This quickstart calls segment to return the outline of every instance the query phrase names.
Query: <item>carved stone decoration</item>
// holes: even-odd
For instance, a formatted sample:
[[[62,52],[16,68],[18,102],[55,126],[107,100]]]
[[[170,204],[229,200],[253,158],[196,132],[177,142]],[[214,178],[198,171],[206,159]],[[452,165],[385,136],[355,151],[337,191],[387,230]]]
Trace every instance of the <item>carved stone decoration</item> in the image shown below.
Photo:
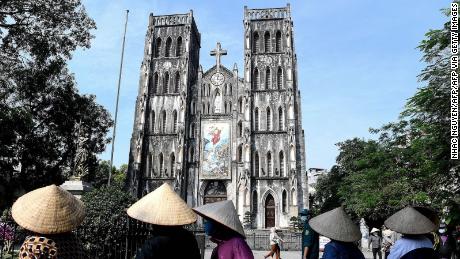
[[[172,67],[172,63],[169,61],[165,61],[162,65],[162,66],[164,70],[168,70]]]
[[[249,128],[245,127],[243,137],[243,141],[245,144],[249,144],[250,138],[250,132]]]
[[[250,173],[248,169],[244,169],[244,170],[240,172],[237,182],[237,184],[240,190],[244,190],[248,186],[250,177]]]
[[[262,55],[264,56],[260,56],[259,61],[261,63],[260,65],[270,66],[273,62],[273,58],[272,57],[267,55]]]

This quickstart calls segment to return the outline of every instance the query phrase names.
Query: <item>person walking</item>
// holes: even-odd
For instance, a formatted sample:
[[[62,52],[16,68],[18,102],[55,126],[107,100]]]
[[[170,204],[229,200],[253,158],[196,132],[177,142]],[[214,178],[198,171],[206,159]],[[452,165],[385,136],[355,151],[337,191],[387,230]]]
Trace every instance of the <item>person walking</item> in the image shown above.
[[[245,234],[237,213],[232,201],[227,199],[226,201],[222,201],[208,204],[192,209],[204,219],[204,226],[206,234],[210,236],[211,241],[218,245],[212,250],[211,259],[255,259],[252,252],[245,240]]]
[[[436,251],[438,254],[440,259],[451,259],[452,256],[455,248],[455,244],[452,236],[448,231],[447,226],[445,223],[441,223],[438,231],[439,235],[439,243],[438,248]]]
[[[402,237],[396,241],[389,254],[388,259],[430,259],[437,258],[432,243],[425,235],[426,234],[436,230],[435,224],[415,209],[409,206],[397,212],[384,221],[385,226],[397,232],[402,234]]]
[[[387,259],[388,256],[392,247],[396,241],[396,233],[393,231],[383,226],[382,237],[382,250],[384,254],[384,259]]]
[[[280,259],[280,243],[285,241],[280,237],[279,237],[277,233],[276,234],[277,230],[274,226],[270,230],[270,237],[269,235],[270,243],[270,251],[266,256],[265,254],[264,258],[271,257],[276,254],[276,259]]]
[[[82,222],[85,217],[85,210],[83,202],[82,202],[67,191],[55,185],[50,185],[29,192],[17,199],[12,208],[12,216],[16,223],[25,229],[31,232],[25,239],[19,250],[19,258],[42,258],[79,259],[88,258],[79,239],[72,233]]]
[[[144,243],[142,247],[136,254],[136,259],[180,259],[184,258],[197,259],[201,258],[200,253],[196,239],[192,233],[183,228],[183,226],[196,222],[197,216],[180,197],[173,190],[169,184],[165,183],[154,191],[145,196],[128,208],[127,213],[130,217],[146,223],[152,224],[152,237]]]
[[[323,256],[322,259],[364,259],[364,256],[355,243],[356,241],[360,240],[362,236],[359,227],[355,224],[353,222],[345,212],[341,206],[337,208],[319,215],[311,219],[309,223],[312,229],[318,233],[331,239],[331,241],[325,245]]]
[[[318,233],[313,230],[308,223],[308,221],[311,217],[311,216],[308,209],[302,209],[300,213],[299,214],[300,219],[303,225],[302,238],[302,259],[318,259],[319,257],[319,237]]]
[[[381,259],[382,255],[381,251],[382,247],[382,238],[378,235],[379,231],[377,228],[373,228],[370,233],[371,234],[369,238],[368,247],[368,251],[370,248],[372,244],[372,247],[373,259],[376,259],[377,254],[378,256],[378,258]]]

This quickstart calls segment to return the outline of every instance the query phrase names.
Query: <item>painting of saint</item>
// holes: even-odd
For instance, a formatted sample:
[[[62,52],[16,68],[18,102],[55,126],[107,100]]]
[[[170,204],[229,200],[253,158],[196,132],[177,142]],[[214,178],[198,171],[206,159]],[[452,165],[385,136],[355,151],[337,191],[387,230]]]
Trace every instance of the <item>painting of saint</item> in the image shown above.
[[[230,131],[230,123],[225,121],[202,121],[202,135],[201,170],[200,179],[230,179],[231,176],[230,169],[231,154],[230,149],[231,138]]]

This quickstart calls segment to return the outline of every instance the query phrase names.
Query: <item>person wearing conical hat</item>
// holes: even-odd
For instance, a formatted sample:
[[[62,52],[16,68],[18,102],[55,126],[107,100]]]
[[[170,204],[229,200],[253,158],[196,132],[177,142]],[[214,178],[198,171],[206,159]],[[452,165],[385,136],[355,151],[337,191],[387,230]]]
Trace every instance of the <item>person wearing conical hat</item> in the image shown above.
[[[318,233],[313,230],[308,223],[308,221],[311,217],[311,215],[308,209],[304,208],[299,214],[300,219],[303,224],[302,239],[302,259],[318,259],[319,257],[319,237]]]
[[[197,242],[193,234],[183,228],[183,226],[196,222],[197,216],[180,197],[173,190],[169,184],[165,183],[149,194],[148,194],[135,203],[127,210],[127,214],[133,218],[153,225],[153,237],[145,242],[143,246],[136,254],[136,259],[180,259],[184,258],[197,259],[201,258]]]
[[[369,251],[372,244],[372,249],[373,259],[377,259],[376,258],[378,254],[379,259],[383,258],[382,257],[381,249],[382,247],[382,239],[379,235],[380,230],[374,227],[371,231],[370,234],[371,234],[369,238],[368,245],[368,249]]]
[[[389,229],[384,225],[381,227],[383,228],[382,235],[382,250],[384,253],[384,259],[387,259],[389,254],[392,247],[396,241],[397,240],[397,236],[396,232],[395,232],[390,229]]]
[[[255,259],[252,252],[245,240],[245,234],[237,213],[232,201],[227,200],[208,204],[192,209],[198,214],[204,218],[204,226],[206,234],[211,237],[211,241],[217,244],[217,247],[212,251],[211,259]]]
[[[313,218],[309,222],[311,228],[320,234],[331,239],[331,241],[325,245],[323,256],[322,259],[334,259],[338,258],[349,259],[364,259],[364,255],[355,244],[356,241],[360,240],[362,236],[359,227],[355,224],[353,222],[345,212],[341,206],[337,208],[319,215]]]
[[[85,209],[82,202],[64,189],[55,185],[42,187],[25,194],[16,200],[12,208],[12,216],[16,223],[32,233],[26,238],[19,251],[19,258],[57,258],[61,259],[74,258],[78,259],[83,258],[87,258],[81,243],[71,231],[75,230],[82,222],[85,217]]]
[[[434,251],[432,242],[424,235],[437,229],[436,225],[415,209],[409,206],[397,212],[391,216],[384,222],[385,226],[397,232],[402,234],[401,239],[397,240],[391,249],[388,259],[428,259],[437,258]]]

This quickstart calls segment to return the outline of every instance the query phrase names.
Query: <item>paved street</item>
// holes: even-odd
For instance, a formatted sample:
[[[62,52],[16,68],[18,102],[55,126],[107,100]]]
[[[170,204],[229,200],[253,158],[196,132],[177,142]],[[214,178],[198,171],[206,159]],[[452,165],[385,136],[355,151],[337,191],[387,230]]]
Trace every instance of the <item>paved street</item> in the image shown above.
[[[284,259],[300,259],[301,256],[300,251],[282,251],[281,254],[281,258]],[[264,258],[263,256],[268,252],[266,251],[253,251],[254,257],[256,259],[262,259]],[[208,249],[207,249],[205,253],[205,259],[210,259],[211,254],[212,250]],[[368,252],[365,251],[364,254],[366,258],[367,259],[372,259],[372,254]]]

